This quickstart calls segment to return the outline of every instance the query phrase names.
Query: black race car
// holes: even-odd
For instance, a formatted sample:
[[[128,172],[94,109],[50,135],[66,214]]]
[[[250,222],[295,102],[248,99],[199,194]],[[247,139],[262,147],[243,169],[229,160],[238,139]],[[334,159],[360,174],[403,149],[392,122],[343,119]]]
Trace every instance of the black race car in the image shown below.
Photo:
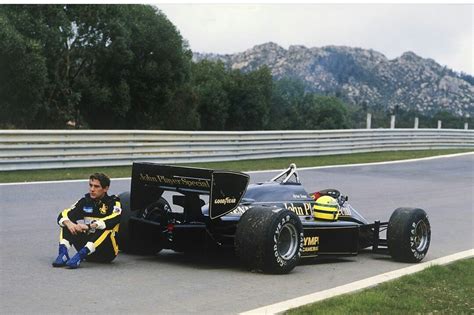
[[[277,176],[266,182],[248,185],[249,176],[245,173],[162,165],[150,163],[134,163],[132,170],[131,191],[121,194],[123,213],[118,236],[120,249],[126,252],[144,254],[154,254],[163,249],[170,249],[180,252],[194,251],[212,248],[232,248],[245,266],[251,269],[271,273],[287,273],[295,267],[301,258],[356,255],[363,249],[371,247],[374,252],[389,253],[395,260],[407,262],[419,262],[426,256],[430,243],[430,223],[424,210],[415,208],[399,208],[394,211],[388,222],[377,221],[370,223],[348,203],[348,198],[335,189],[325,189],[310,195],[301,184],[294,164]],[[314,216],[315,197],[330,196],[338,202],[337,220],[320,220]]]

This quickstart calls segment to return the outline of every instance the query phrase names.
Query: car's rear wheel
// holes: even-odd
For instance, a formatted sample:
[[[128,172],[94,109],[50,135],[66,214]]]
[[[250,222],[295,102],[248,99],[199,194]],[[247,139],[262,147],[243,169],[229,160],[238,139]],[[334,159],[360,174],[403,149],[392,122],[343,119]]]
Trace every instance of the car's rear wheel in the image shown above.
[[[147,235],[147,229],[139,229],[139,232],[144,232],[140,234],[136,231],[132,232],[130,224],[130,220],[132,217],[152,220],[156,220],[156,216],[157,210],[154,208],[159,208],[164,211],[165,204],[169,206],[166,200],[162,201],[155,203],[153,209],[146,209],[140,213],[132,212],[130,208],[130,192],[126,192],[119,195],[122,207],[121,220],[118,236],[118,244],[121,251],[128,253],[144,255],[152,255],[158,253],[162,248],[161,243],[151,236],[154,235]]]
[[[430,245],[431,237],[431,227],[426,213],[424,210],[416,208],[398,208],[392,214],[389,221],[387,233],[387,240],[389,252],[394,260],[405,262],[419,262],[425,257]]]
[[[251,269],[262,271],[266,273],[283,274],[290,272],[299,262],[301,255],[301,251],[303,244],[303,230],[301,222],[297,215],[288,210],[263,207],[255,207],[246,211],[242,216],[238,224],[235,239],[235,243],[236,253],[245,266]]]
[[[128,252],[131,245],[130,243],[129,220],[133,215],[130,208],[130,192],[124,192],[118,195],[120,199],[122,211],[121,214],[121,219],[119,229],[117,235],[117,240],[120,251]]]

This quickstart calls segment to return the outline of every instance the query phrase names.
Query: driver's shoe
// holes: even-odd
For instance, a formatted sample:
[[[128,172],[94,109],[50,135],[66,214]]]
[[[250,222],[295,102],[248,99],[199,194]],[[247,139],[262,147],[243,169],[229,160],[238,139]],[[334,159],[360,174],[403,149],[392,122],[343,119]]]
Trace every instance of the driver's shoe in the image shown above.
[[[52,266],[55,267],[61,267],[66,266],[66,264],[69,260],[68,250],[66,246],[64,244],[60,244],[59,247],[59,253],[56,259],[53,261]]]
[[[71,269],[75,269],[79,267],[82,260],[84,260],[89,253],[91,251],[86,247],[84,247],[80,250],[74,255],[71,259],[67,261],[66,265]]]

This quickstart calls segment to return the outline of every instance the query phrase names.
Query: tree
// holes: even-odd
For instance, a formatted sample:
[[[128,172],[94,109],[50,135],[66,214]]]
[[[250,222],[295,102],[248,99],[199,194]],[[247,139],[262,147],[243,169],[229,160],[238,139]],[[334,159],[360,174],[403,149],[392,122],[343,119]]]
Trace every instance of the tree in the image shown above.
[[[231,79],[226,88],[230,100],[229,115],[226,125],[226,130],[262,130],[267,126],[272,92],[272,78],[271,73],[268,67],[265,66],[257,70],[247,73],[243,73],[238,70],[231,71]]]
[[[40,107],[40,100],[43,96],[47,83],[47,74],[45,58],[41,55],[41,47],[39,42],[28,38],[24,36],[19,32],[9,23],[5,13],[0,6],[0,128],[26,128],[32,124]]]
[[[162,115],[166,108],[172,108],[173,95],[178,92],[182,92],[182,85],[189,81],[192,54],[183,41],[181,36],[173,24],[160,12],[149,6],[130,5],[126,7],[127,13],[124,18],[127,28],[131,30],[130,46],[133,57],[132,62],[128,70],[130,74],[129,82],[131,91],[132,104],[126,119],[135,127],[153,128],[161,128],[174,112],[170,110],[168,115]]]
[[[23,37],[29,41],[37,42],[40,56],[44,61],[47,72],[47,82],[41,97],[35,100],[38,106],[35,117],[27,127],[63,127],[67,121],[73,117],[74,107],[79,101],[79,94],[71,89],[71,79],[69,75],[76,72],[71,61],[68,48],[70,43],[69,39],[73,36],[73,25],[69,22],[64,5],[9,5],[0,7],[3,13],[11,27]],[[18,62],[27,62],[21,55]],[[24,106],[24,104],[16,104],[16,106]]]
[[[86,39],[86,43],[93,42],[97,44],[90,46],[97,52],[94,56],[94,66],[87,71],[87,78],[95,78],[92,82],[86,78],[81,84],[82,92],[85,97],[79,106],[79,111],[93,128],[129,128],[133,129],[170,128],[169,123],[174,113],[172,100],[182,99],[183,86],[189,81],[191,54],[174,25],[159,11],[150,6],[140,5],[116,5],[104,6],[83,6],[84,13],[78,10],[78,17],[83,23],[83,28],[95,35],[92,40]],[[102,8],[97,17],[91,18],[90,11],[97,7]]]
[[[303,114],[300,119],[300,129],[321,129],[325,130],[330,129],[343,129],[348,128],[349,118],[347,110],[344,104],[338,99],[334,97],[322,96],[311,94],[306,95],[300,110],[300,114]]]
[[[438,119],[442,121],[442,128],[445,129],[449,128],[456,129],[460,129],[464,127],[464,121],[461,117],[457,117],[451,113],[447,111],[439,111],[432,117],[432,121],[431,125],[434,126],[431,128],[437,128],[438,123]]]
[[[38,43],[38,51],[46,66],[47,72],[47,83],[37,101],[39,107],[35,118],[27,127],[53,128],[63,128],[69,120],[77,125],[94,128],[162,128],[170,119],[162,113],[173,113],[167,109],[177,93],[182,93],[183,85],[189,81],[191,54],[181,36],[173,25],[161,12],[150,6],[142,5],[8,5],[0,8],[11,28],[26,39]]]
[[[194,91],[196,95],[196,101],[199,114],[201,130],[225,130],[226,123],[228,118],[228,112],[230,104],[227,91],[225,87],[229,85],[229,73],[222,62],[214,62],[203,60],[193,65],[192,69],[192,83]]]
[[[298,110],[301,107],[306,94],[304,82],[298,79],[286,78],[274,81],[273,85],[271,106],[269,114],[268,129],[279,130],[298,129],[300,121]]]

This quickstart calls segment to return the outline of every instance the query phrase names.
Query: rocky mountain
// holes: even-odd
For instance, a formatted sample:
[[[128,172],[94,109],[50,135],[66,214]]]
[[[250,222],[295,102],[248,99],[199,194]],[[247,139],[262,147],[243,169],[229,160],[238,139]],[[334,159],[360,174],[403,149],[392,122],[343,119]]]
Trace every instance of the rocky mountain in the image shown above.
[[[376,51],[342,46],[330,46],[309,48],[302,46],[291,46],[287,50],[274,43],[265,43],[240,53],[224,55],[194,53],[193,60],[198,61],[203,59],[214,60],[221,60],[230,68],[245,71],[254,70],[264,65],[268,66],[276,79],[287,77],[297,78],[304,81],[307,85],[308,90],[328,95],[336,95],[353,104],[364,104],[370,107],[377,106],[417,110],[421,113],[429,115],[441,110],[446,110],[458,116],[474,116],[474,77],[457,73],[439,64],[431,59],[425,59],[411,52],[407,52],[397,58],[390,60],[382,54]]]

